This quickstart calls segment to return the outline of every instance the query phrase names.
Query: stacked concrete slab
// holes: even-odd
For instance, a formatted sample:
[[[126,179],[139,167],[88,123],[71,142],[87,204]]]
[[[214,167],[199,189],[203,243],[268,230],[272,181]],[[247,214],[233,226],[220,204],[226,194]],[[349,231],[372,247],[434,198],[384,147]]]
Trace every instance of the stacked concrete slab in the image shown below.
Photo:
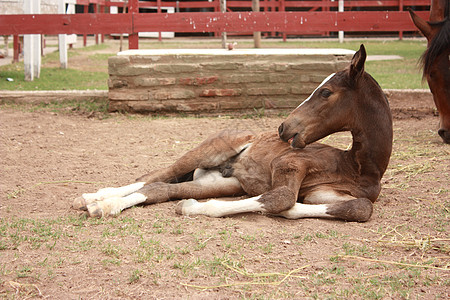
[[[339,49],[258,49],[238,50],[206,49],[198,50],[173,49],[169,50],[132,50],[121,52],[109,59],[109,107],[111,111],[121,111],[151,113],[164,112],[217,112],[234,110],[267,108],[267,109],[295,107],[313,91],[328,75],[344,68],[349,64],[354,51]]]

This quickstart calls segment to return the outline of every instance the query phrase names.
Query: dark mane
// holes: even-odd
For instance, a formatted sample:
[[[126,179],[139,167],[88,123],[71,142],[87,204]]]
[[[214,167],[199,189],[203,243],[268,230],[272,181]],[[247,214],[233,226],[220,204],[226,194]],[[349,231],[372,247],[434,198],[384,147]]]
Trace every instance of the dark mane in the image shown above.
[[[445,9],[445,17],[442,21],[436,22],[428,22],[432,27],[436,26],[440,26],[441,28],[439,31],[429,44],[427,49],[421,57],[420,62],[423,68],[423,72],[424,76],[430,73],[431,66],[438,56],[444,51],[450,47],[450,19],[449,12],[450,6],[447,1]]]

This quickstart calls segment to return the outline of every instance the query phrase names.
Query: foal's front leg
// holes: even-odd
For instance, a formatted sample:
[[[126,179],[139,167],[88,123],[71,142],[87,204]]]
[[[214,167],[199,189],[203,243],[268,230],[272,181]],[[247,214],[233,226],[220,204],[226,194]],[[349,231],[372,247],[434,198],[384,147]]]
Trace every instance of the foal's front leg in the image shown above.
[[[326,186],[319,186],[304,197],[304,203],[297,203],[290,209],[277,215],[290,219],[296,219],[310,217],[321,217],[337,219],[348,221],[365,222],[369,220],[373,211],[373,203],[367,198],[353,196]]]
[[[306,169],[302,162],[286,161],[286,158],[281,157],[274,160],[271,165],[272,171],[272,189],[260,195],[242,200],[233,201],[211,200],[204,202],[199,202],[194,199],[180,201],[177,207],[177,213],[187,215],[204,215],[212,217],[221,217],[239,213],[254,212],[261,212],[271,214],[277,214],[290,209],[296,203],[300,186],[306,174]]]

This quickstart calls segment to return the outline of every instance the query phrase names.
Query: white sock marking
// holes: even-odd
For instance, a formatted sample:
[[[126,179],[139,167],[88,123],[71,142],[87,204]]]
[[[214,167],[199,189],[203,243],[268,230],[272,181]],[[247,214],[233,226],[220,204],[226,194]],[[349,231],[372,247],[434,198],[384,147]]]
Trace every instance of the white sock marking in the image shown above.
[[[356,199],[353,196],[336,192],[336,191],[328,189],[320,189],[310,193],[305,197],[304,202],[306,204],[320,204],[335,203],[341,201]]]
[[[185,215],[205,215],[211,217],[221,217],[238,213],[253,212],[263,211],[263,204],[257,201],[262,197],[260,196],[254,197],[242,200],[232,201],[211,200],[204,202],[198,202],[194,199],[186,200],[183,204],[182,213]]]
[[[144,202],[147,198],[146,196],[140,193],[133,193],[124,197],[111,197],[105,200],[96,202],[96,205],[102,209],[102,215],[104,216],[113,215],[117,215],[123,210],[130,207]]]
[[[326,213],[327,209],[327,204],[313,205],[298,203],[297,203],[290,209],[282,212],[276,215],[284,217],[288,219],[295,219],[311,217],[311,218],[332,217]]]
[[[123,197],[137,191],[138,190],[142,188],[145,184],[145,182],[139,182],[128,185],[116,188],[104,188],[99,190],[95,193],[86,193],[81,196],[88,202],[99,201],[114,197]]]
[[[123,210],[130,207],[143,203],[148,198],[144,195],[136,192],[122,198],[119,198],[119,202],[117,206],[116,204],[117,211],[118,209],[117,213],[119,213]],[[111,210],[111,213],[113,213],[113,210]]]

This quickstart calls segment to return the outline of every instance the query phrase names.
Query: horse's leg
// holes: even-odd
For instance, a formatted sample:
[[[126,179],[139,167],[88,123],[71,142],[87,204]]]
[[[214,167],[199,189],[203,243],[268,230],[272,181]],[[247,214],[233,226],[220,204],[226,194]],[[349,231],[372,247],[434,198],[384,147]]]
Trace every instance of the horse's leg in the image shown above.
[[[122,210],[138,204],[154,204],[176,199],[183,199],[193,197],[200,199],[215,197],[221,197],[242,195],[243,191],[239,181],[233,177],[224,178],[218,170],[203,172],[199,178],[194,178],[194,180],[180,183],[172,184],[160,182],[152,183],[144,186],[137,191],[124,197],[115,197],[89,204],[87,207],[88,212],[91,217],[104,217],[110,215],[118,215]]]
[[[155,182],[175,183],[180,182],[183,177],[196,169],[208,169],[216,167],[220,165],[239,153],[246,148],[253,136],[252,132],[246,131],[241,131],[225,130],[210,137],[195,148],[189,151],[180,158],[173,164],[166,168],[154,171],[137,179],[138,182],[144,181],[148,184]]]
[[[205,202],[199,202],[193,199],[180,201],[177,207],[177,213],[188,215],[206,215],[212,217],[221,217],[238,213],[251,212],[260,212],[282,216],[286,218],[293,219],[313,217],[316,218],[335,218],[350,221],[364,222],[370,218],[373,209],[371,200],[364,198],[356,198],[346,194],[334,191],[329,189],[317,190],[306,196],[304,200],[307,204],[300,203],[296,203],[300,186],[306,173],[306,168],[303,167],[301,162],[291,162],[287,164],[281,159],[275,162],[274,161],[272,179],[273,177],[273,189],[261,195],[243,200],[233,201],[228,201],[212,200]]]
[[[284,158],[280,158],[272,163],[272,185],[273,189],[261,195],[242,200],[232,201],[210,200],[206,202],[199,202],[194,199],[180,201],[177,206],[177,213],[187,215],[206,215],[212,217],[221,217],[238,213],[253,212],[260,212],[272,214],[277,214],[287,210],[295,205],[298,195],[298,191],[306,173],[306,169],[301,162],[292,161],[287,165]]]
[[[253,136],[250,132],[231,131],[220,132],[210,137],[195,148],[185,154],[169,167],[154,171],[137,179],[137,183],[118,188],[107,188],[101,189],[94,193],[83,194],[81,197],[76,198],[72,206],[74,209],[85,210],[89,204],[111,198],[121,198],[139,190],[145,185],[157,182],[174,183],[185,181],[186,176],[198,168],[205,169],[216,167],[225,162],[232,157],[240,153],[249,143]]]
[[[349,221],[364,222],[370,219],[373,209],[372,202],[366,198],[353,198],[349,200],[348,195],[334,203],[318,204],[309,204],[297,203],[283,211],[279,211],[283,204],[286,205],[286,199],[290,199],[289,194],[283,193],[287,190],[279,189],[275,189],[267,193],[247,199],[235,201],[230,201],[210,200],[206,202],[199,202],[194,199],[180,201],[177,206],[177,213],[185,215],[204,215],[212,217],[221,217],[238,213],[253,212],[261,212],[284,217],[289,219],[310,218],[334,218]]]
[[[328,189],[319,190],[319,189],[306,196],[304,202],[308,204],[297,203],[290,209],[277,214],[278,216],[282,216],[289,219],[295,219],[313,217],[334,218],[349,221],[364,222],[370,219],[373,209],[372,202],[366,198],[358,198]]]
[[[109,198],[118,197],[123,197],[131,194],[142,188],[146,182],[137,182],[126,186],[115,188],[103,188],[99,190],[95,193],[85,193],[80,197],[76,198],[72,206],[74,209],[81,210],[86,210],[86,206],[97,201],[102,201]]]

